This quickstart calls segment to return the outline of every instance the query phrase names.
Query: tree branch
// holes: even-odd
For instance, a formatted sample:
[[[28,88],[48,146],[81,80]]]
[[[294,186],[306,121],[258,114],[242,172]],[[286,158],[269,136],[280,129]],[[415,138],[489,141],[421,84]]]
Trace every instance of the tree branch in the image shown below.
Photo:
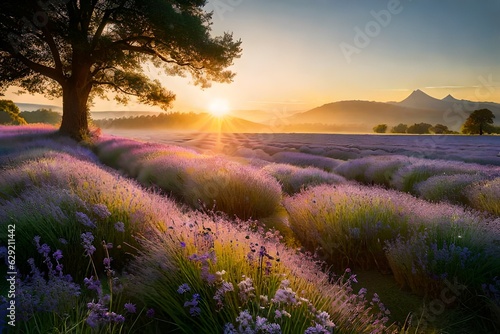
[[[55,69],[61,72],[62,75],[63,65],[60,57],[60,53],[56,45],[52,35],[50,31],[47,27],[47,25],[45,25],[42,29],[43,36],[49,47],[53,57],[55,65]]]
[[[119,91],[127,95],[129,95],[139,97],[140,95],[136,93],[126,91],[121,87],[115,83],[110,81],[98,81],[94,80],[93,82],[92,80],[92,84],[99,85],[107,85],[112,87],[118,91]]]
[[[154,42],[154,39],[149,37],[143,36],[136,36],[136,37],[118,41],[114,42],[113,44],[118,46],[120,50],[124,50],[141,53],[147,54],[158,57],[162,61],[166,63],[173,63],[179,66],[192,68],[194,70],[202,70],[206,67],[202,66],[198,67],[194,66],[191,61],[184,61],[176,60],[171,58],[167,58],[152,48],[143,45],[141,46],[134,46],[127,43],[127,41],[139,40],[144,39],[149,39]]]
[[[22,62],[26,66],[32,70],[40,74],[48,77],[54,80],[63,85],[64,81],[64,77],[62,73],[52,68],[32,61],[20,53],[16,53],[11,56],[15,58]]]

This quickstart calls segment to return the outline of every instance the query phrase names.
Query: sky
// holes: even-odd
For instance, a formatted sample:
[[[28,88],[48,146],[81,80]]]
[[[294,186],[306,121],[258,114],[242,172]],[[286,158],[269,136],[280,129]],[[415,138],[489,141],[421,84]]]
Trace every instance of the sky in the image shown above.
[[[262,110],[276,112],[303,111],[328,103],[341,100],[400,101],[416,89],[420,89],[432,96],[443,99],[448,93],[459,99],[500,102],[500,0],[254,0],[209,0],[205,9],[213,12],[213,33],[232,32],[235,38],[242,40],[243,55],[231,67],[237,74],[232,84],[215,84],[204,90],[191,84],[189,78],[167,77],[152,70],[151,75],[161,80],[167,88],[177,94],[172,111],[204,111],[217,99],[227,101],[231,109]],[[109,101],[97,101],[91,110],[160,110],[148,106],[132,104],[125,106],[117,105],[113,99]],[[16,102],[60,104],[60,101],[48,101],[38,96],[8,96]]]

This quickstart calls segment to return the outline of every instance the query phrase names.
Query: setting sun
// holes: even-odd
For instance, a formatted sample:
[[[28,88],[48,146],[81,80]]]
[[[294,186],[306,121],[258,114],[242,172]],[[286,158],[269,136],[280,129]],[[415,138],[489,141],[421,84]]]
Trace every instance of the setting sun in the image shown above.
[[[230,112],[229,102],[227,100],[223,99],[215,99],[210,103],[209,108],[209,110],[210,114],[216,117],[222,117],[226,115]]]

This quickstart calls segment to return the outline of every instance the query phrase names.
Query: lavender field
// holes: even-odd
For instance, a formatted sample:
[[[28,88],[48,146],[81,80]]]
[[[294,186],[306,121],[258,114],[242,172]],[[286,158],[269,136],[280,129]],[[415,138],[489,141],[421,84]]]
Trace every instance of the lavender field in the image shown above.
[[[9,261],[10,240],[15,240],[16,283],[0,285],[4,303],[14,288],[16,327],[9,328],[15,333],[494,333],[500,330],[500,177],[497,137],[364,136],[346,135],[238,134],[106,133],[80,144],[58,135],[52,127],[0,127],[0,240],[5,261]],[[10,321],[7,305],[2,305],[1,322]]]
[[[308,134],[296,133],[286,134],[282,133],[246,134],[212,134],[172,133],[168,131],[150,130],[144,131],[136,130],[106,129],[106,133],[155,142],[175,143],[177,145],[195,147],[206,150],[219,150],[223,149],[225,153],[240,155],[242,154],[236,150],[253,149],[257,158],[262,152],[271,155],[282,150],[303,152],[343,160],[353,159],[367,156],[380,155],[400,155],[431,159],[442,159],[495,165],[500,167],[500,136],[435,135],[378,135],[356,134]]]

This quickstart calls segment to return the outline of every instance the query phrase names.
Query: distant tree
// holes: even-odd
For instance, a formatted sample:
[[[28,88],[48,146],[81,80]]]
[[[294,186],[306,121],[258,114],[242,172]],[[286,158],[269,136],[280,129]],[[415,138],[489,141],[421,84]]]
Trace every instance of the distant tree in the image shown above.
[[[409,127],[405,124],[401,123],[391,128],[390,132],[393,133],[406,133],[408,128]]]
[[[60,113],[53,111],[49,109],[42,108],[34,111],[24,111],[20,113],[20,116],[24,118],[27,123],[43,123],[55,125],[60,123],[62,118]]]
[[[167,109],[176,96],[162,87],[160,81],[151,79],[144,74],[147,66],[161,69],[168,75],[191,75],[195,84],[206,88],[213,82],[231,82],[235,74],[227,69],[241,54],[241,42],[233,40],[232,34],[228,33],[215,37],[211,35],[212,14],[204,11],[207,0],[65,0],[49,1],[21,0],[11,1],[1,0],[0,5],[0,93],[13,84],[31,93],[40,93],[50,97],[63,97],[63,113],[60,131],[80,140],[88,133],[88,107],[95,96],[106,98],[108,89],[113,92],[118,102],[125,103],[133,96],[138,102],[154,105]]]
[[[376,125],[373,129],[374,132],[377,133],[386,133],[386,132],[388,128],[387,124],[378,124],[380,125]]]
[[[494,122],[493,120],[495,117],[493,113],[488,109],[480,109],[472,112],[472,113],[467,119],[463,125],[461,131],[465,134],[475,134],[479,133],[479,135],[483,135],[484,132],[492,132],[491,126]]]
[[[429,133],[429,129],[433,126],[431,124],[425,123],[416,123],[408,127],[407,132],[407,133],[412,134],[427,134]]]
[[[9,100],[0,100],[0,124],[14,124],[18,125],[22,124],[26,124],[26,121],[20,116],[20,112],[18,107],[15,105],[13,101]]]
[[[448,134],[453,132],[449,130],[448,126],[446,126],[442,124],[437,124],[433,126],[428,130],[432,133],[437,134]]]

